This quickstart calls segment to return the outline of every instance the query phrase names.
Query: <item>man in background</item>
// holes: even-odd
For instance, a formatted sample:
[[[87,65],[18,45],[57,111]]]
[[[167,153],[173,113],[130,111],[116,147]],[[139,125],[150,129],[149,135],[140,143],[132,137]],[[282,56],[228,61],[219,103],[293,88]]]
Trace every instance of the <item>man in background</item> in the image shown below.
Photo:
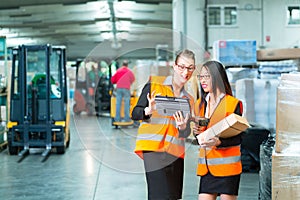
[[[128,61],[124,60],[122,64],[122,67],[117,70],[115,74],[111,77],[111,82],[116,85],[116,113],[114,121],[117,122],[121,122],[121,116],[120,112],[122,103],[122,99],[124,99],[124,121],[127,122],[131,122],[130,113],[129,115],[130,109],[130,98],[131,96],[130,87],[135,80],[135,77],[133,73],[128,67]]]

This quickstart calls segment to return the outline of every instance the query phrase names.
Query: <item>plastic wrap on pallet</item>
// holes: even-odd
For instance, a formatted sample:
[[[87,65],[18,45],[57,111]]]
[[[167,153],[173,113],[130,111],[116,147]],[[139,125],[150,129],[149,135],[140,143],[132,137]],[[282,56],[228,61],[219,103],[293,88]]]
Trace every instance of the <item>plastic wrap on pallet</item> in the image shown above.
[[[255,68],[228,68],[226,70],[230,83],[235,83],[237,80],[245,78],[257,78],[258,76],[258,70]]]
[[[232,91],[235,96],[235,90],[236,86],[235,85],[237,80],[243,79],[246,78],[257,78],[258,76],[258,70],[255,68],[239,68],[236,67],[232,68],[227,68],[226,71],[228,77],[232,90]]]
[[[300,73],[296,74],[285,74],[281,77],[281,81],[277,91],[277,106],[276,117],[277,121],[276,126],[276,140],[275,149],[272,155],[272,199],[284,199],[288,197],[290,199],[300,199],[300,131],[299,118],[298,118],[300,111]]]
[[[280,84],[277,89],[277,98],[276,121],[277,119],[276,128],[276,143],[275,152],[296,152],[300,154],[300,125],[298,116],[300,112],[300,74],[295,75],[295,74],[290,75],[286,74],[281,79]]]
[[[257,79],[241,79],[236,81],[236,97],[243,101],[245,112],[245,116],[250,123],[258,124],[271,131],[271,132],[275,130],[276,126],[276,92],[279,81],[278,79],[271,79],[267,80]]]
[[[275,142],[275,136],[274,134],[270,134],[268,138],[265,142],[261,144],[260,149],[260,163],[259,182],[259,194],[260,200],[269,200],[271,199],[272,189],[272,183],[271,179],[272,169],[272,153],[274,148]]]
[[[273,150],[272,159],[272,199],[275,200],[289,199],[293,200],[300,199],[300,154],[291,152],[287,153],[277,153]]]
[[[271,61],[261,62],[259,63],[258,72],[258,77],[262,79],[276,79],[280,77],[282,73],[283,74],[285,73],[296,72],[298,69],[297,64],[292,60],[287,60],[283,61]]]

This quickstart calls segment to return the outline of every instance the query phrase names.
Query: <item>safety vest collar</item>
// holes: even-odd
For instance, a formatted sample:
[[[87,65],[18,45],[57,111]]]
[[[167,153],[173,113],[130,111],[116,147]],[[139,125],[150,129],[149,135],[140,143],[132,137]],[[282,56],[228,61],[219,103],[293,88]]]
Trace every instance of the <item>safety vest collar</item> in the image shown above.
[[[217,104],[222,100],[225,95],[226,94],[222,93],[217,97],[217,101],[215,103]],[[205,98],[206,102],[208,102],[211,97],[210,98],[210,94],[209,92]]]
[[[164,85],[172,87],[172,76],[167,76],[164,81],[163,84]],[[184,97],[189,98],[190,95],[189,94],[185,89],[184,87],[183,87],[180,93],[180,97]]]
[[[215,124],[230,114],[233,113],[239,101],[235,98],[229,95],[225,95],[221,100],[219,104],[212,114],[210,120],[208,127],[208,128]]]

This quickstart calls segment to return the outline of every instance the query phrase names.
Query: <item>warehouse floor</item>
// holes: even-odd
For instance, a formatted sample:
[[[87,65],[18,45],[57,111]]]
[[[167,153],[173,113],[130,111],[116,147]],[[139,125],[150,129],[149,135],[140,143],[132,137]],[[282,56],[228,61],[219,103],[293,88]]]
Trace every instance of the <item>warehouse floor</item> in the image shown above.
[[[71,125],[71,141],[69,149],[62,155],[58,155],[54,152],[44,161],[41,155],[42,149],[31,149],[29,155],[21,161],[18,156],[10,156],[5,148],[0,154],[0,193],[1,199],[10,200],[40,200],[57,199],[62,200],[66,199],[87,200],[104,200],[108,199],[115,200],[141,200],[146,199],[146,187],[145,178],[143,172],[143,162],[133,152],[137,128],[130,127],[117,129],[111,125],[111,119],[108,117],[101,117],[87,116],[83,114],[78,116],[72,116]],[[197,199],[199,179],[195,174],[197,155],[198,150],[196,146],[188,142],[185,163],[185,174],[183,194],[183,200],[193,200]],[[239,200],[257,200],[259,188],[259,173],[243,173],[241,181]]]

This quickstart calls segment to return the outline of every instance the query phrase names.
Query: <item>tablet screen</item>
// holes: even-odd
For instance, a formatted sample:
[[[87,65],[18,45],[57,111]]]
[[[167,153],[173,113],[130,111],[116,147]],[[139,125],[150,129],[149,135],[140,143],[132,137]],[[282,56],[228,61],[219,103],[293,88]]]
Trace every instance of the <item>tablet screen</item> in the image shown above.
[[[182,111],[184,118],[188,113],[191,117],[189,99],[187,98],[172,97],[160,96],[156,96],[155,99],[156,104],[156,108],[159,114],[162,115],[167,116],[171,116],[177,111]]]

